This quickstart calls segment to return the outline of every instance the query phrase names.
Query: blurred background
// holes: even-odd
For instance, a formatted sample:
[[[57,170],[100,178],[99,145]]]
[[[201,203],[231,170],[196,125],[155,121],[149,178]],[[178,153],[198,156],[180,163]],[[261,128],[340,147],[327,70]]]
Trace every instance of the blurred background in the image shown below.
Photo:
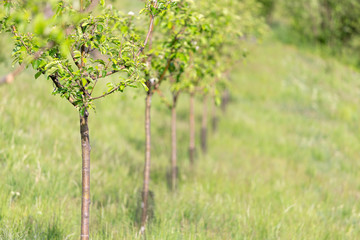
[[[259,12],[259,18],[267,24],[266,31],[254,41],[239,42],[238,52],[247,49],[248,55],[230,74],[230,101],[225,111],[216,108],[219,121],[218,130],[209,132],[209,151],[205,156],[198,149],[196,168],[191,168],[188,159],[188,96],[184,94],[179,101],[178,122],[178,152],[180,181],[177,193],[169,193],[165,181],[170,159],[170,113],[158,97],[154,96],[152,112],[153,141],[152,150],[152,167],[150,187],[154,194],[154,217],[147,235],[148,239],[360,239],[360,187],[359,176],[360,158],[359,98],[360,90],[360,2],[356,0],[238,0],[254,4]],[[42,76],[35,80],[33,71],[29,69],[18,75],[13,84],[0,86],[0,239],[77,239],[79,230],[81,183],[81,154],[77,111],[64,100],[51,94],[54,86]],[[90,124],[92,151],[92,192],[91,229],[92,239],[140,239],[136,222],[142,179],[144,155],[144,89],[131,89],[97,102]],[[11,55],[12,47],[9,35],[0,34],[0,77],[13,69]],[[127,12],[132,11],[137,14],[143,6],[142,1],[128,0],[107,2]],[[196,100],[197,127],[201,124],[202,98]],[[198,148],[200,143],[198,130],[197,141]]]

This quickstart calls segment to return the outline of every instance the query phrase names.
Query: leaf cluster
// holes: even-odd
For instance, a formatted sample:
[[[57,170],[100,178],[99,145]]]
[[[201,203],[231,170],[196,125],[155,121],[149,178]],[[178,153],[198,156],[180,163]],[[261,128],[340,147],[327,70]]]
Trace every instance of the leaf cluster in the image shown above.
[[[54,94],[58,94],[67,99],[76,107],[80,109],[91,107],[93,101],[117,91],[123,91],[127,86],[134,87],[136,82],[140,81],[141,70],[143,66],[143,55],[140,54],[144,47],[144,37],[139,35],[141,32],[135,23],[138,17],[131,14],[125,14],[111,7],[105,7],[105,2],[100,0],[100,4],[93,6],[91,1],[85,1],[84,6],[77,6],[71,1],[54,0],[50,1],[38,0],[34,1],[5,1],[2,9],[0,22],[2,31],[13,32],[15,46],[13,52],[14,63],[26,64],[36,70],[35,78],[43,74],[54,83]],[[93,91],[98,82],[117,72],[117,82],[107,80],[108,90],[99,96],[93,96]],[[144,14],[153,6],[150,1],[145,4]],[[156,13],[161,13],[162,7]],[[150,14],[155,14],[153,10]]]

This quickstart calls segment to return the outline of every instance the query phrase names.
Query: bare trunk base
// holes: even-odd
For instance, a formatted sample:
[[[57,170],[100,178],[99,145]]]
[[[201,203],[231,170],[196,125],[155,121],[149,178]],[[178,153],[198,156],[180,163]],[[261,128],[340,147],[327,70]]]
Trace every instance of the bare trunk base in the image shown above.
[[[207,129],[206,127],[202,127],[201,132],[201,144],[202,152],[205,154],[207,154]]]
[[[136,225],[140,227],[141,227],[142,218],[143,210],[143,204],[144,192],[140,191],[136,194],[138,195],[133,199],[136,203],[135,204],[137,205],[132,205],[132,207],[135,207],[136,210],[133,216],[133,219]],[[155,217],[155,196],[153,191],[149,190],[148,193],[147,211],[146,216],[147,214],[147,223],[151,222]],[[131,205],[129,206],[130,208],[131,206]]]
[[[171,120],[171,141],[172,145],[171,154],[171,190],[175,191],[177,187],[178,170],[177,161],[177,116],[176,107],[178,95],[177,93],[173,93],[173,103],[171,111],[172,115]]]
[[[195,105],[195,98],[194,93],[191,93],[190,96],[190,103],[189,124],[189,128],[190,134],[189,132],[190,137],[189,142],[189,159],[191,164],[193,165],[195,161]]]
[[[177,189],[178,188],[179,174],[179,169],[177,165],[175,168],[171,167],[167,170],[166,179],[167,177],[167,183],[168,189],[173,191]]]
[[[212,114],[211,121],[212,129],[212,133],[216,133],[218,126],[218,119],[216,102],[215,95],[214,93],[212,104],[212,111],[211,116]]]
[[[225,113],[227,109],[227,107],[230,101],[230,94],[229,90],[225,90],[222,96],[221,107],[222,111]]]
[[[219,118],[217,116],[213,116],[212,119],[212,129],[213,133],[216,133],[218,128],[218,124]]]
[[[80,115],[80,132],[81,136],[82,154],[82,200],[81,223],[81,240],[89,240],[89,233],[90,211],[90,206],[91,202],[90,197],[90,152],[91,150],[89,136],[88,119],[88,115],[89,115],[87,110],[85,110],[84,115]]]
[[[193,165],[195,163],[196,153],[196,149],[194,148],[189,148],[189,153],[190,163]]]
[[[145,144],[145,154],[144,177],[143,182],[142,201],[141,205],[142,209],[141,224],[141,228],[140,230],[142,234],[145,232],[147,222],[149,217],[148,214],[148,209],[149,187],[150,176],[151,150],[151,105],[152,93],[150,92],[149,91],[146,97],[145,116],[145,135],[146,139]]]

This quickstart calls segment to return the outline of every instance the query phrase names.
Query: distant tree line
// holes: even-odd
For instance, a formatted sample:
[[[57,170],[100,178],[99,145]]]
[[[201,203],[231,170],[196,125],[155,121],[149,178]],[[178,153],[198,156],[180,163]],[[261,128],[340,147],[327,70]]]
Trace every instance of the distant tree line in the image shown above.
[[[269,21],[274,24],[273,20],[280,22],[296,32],[301,39],[323,45],[329,46],[333,52],[340,52],[345,49],[360,49],[360,0],[299,0],[295,1],[283,0],[257,0],[262,6],[262,14]],[[273,18],[276,14],[276,20]]]

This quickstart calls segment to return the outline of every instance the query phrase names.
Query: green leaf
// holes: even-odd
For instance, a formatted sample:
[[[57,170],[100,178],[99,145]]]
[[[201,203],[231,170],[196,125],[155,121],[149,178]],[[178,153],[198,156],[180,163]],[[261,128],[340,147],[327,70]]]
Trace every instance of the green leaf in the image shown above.
[[[35,75],[35,79],[38,79],[42,73],[41,72],[37,72]]]
[[[119,91],[122,92],[123,92],[125,88],[125,84],[121,83],[121,85],[119,87]]]
[[[48,75],[51,75],[57,71],[58,71],[58,68],[56,67],[51,67],[50,69],[46,71],[47,76]]]
[[[83,86],[86,86],[87,82],[88,81],[84,78],[81,79]]]
[[[141,84],[147,93],[149,90],[149,89],[145,83],[144,81],[140,81]]]
[[[99,24],[98,26],[97,24],[97,30],[101,32],[102,32],[104,28],[103,25]]]
[[[36,60],[32,62],[33,69],[36,69],[34,70],[38,69],[39,66],[41,62],[41,60]]]

